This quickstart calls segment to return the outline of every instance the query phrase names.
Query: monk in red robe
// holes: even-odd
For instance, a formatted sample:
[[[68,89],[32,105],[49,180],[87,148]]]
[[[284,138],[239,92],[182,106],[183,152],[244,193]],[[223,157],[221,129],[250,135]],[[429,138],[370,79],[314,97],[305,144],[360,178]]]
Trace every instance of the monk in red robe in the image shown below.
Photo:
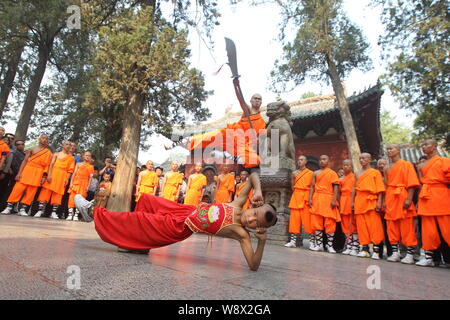
[[[414,217],[417,216],[416,208],[413,203],[413,198],[415,190],[420,185],[414,167],[411,163],[400,158],[400,146],[396,144],[389,144],[386,149],[388,155],[393,163],[385,168],[385,176],[387,188],[385,195],[386,211],[385,218],[387,222],[388,233],[388,237],[393,249],[393,253],[387,260],[392,262],[396,262],[400,261],[406,264],[414,264],[414,250],[418,242],[415,231]],[[399,245],[400,242],[407,247],[407,255],[401,260]]]
[[[28,216],[27,209],[31,204],[39,187],[45,182],[52,156],[52,152],[48,148],[48,135],[41,135],[39,138],[39,142],[38,146],[33,147],[25,151],[25,157],[19,169],[19,171],[16,177],[16,183],[7,201],[8,203],[6,209],[1,213],[6,214],[11,214],[12,212],[14,203],[21,202],[22,206],[19,212],[19,215]]]
[[[450,246],[450,158],[440,157],[437,153],[437,142],[433,138],[422,142],[422,151],[427,157],[427,161],[419,165],[419,174],[422,184],[422,188],[419,195],[418,209],[418,213],[421,217],[422,229],[422,247],[425,251],[425,257],[415,264],[419,266],[434,266],[433,257],[434,250],[438,249],[441,243],[440,233],[444,241]]]
[[[358,254],[359,244],[356,223],[351,204],[352,199],[352,193],[355,183],[355,176],[353,172],[353,166],[351,160],[343,160],[343,170],[344,176],[340,178],[340,204],[341,224],[343,233],[346,235],[346,248],[342,253],[346,255],[350,255],[355,256]]]
[[[202,199],[204,194],[205,188],[207,184],[207,179],[205,175],[201,173],[202,167],[202,163],[196,163],[194,169],[194,173],[190,175],[188,181],[186,189],[186,195],[184,199],[184,204],[198,206]]]
[[[51,218],[56,219],[60,219],[56,213],[58,208],[61,204],[65,189],[69,182],[70,176],[74,171],[75,167],[75,160],[71,153],[71,143],[68,141],[64,141],[62,147],[62,151],[55,153],[52,158],[49,169],[49,173],[47,177],[46,181],[43,185],[38,198],[39,206],[38,212],[33,216],[38,219],[45,212],[45,208],[48,202],[53,206]]]
[[[201,134],[195,135],[189,140],[188,147],[189,150],[220,147],[224,151],[228,151],[231,155],[240,157],[245,168],[250,168],[257,167],[260,163],[260,159],[256,152],[257,140],[254,140],[263,132],[265,132],[266,124],[261,114],[260,109],[262,101],[261,95],[255,93],[251,99],[250,117],[254,133],[251,129],[249,120],[244,114],[238,122],[227,125],[227,128],[215,130]]]
[[[311,224],[316,236],[316,242],[315,247],[312,248],[313,251],[323,251],[323,237],[325,231],[327,239],[326,248],[329,253],[336,253],[333,247],[334,236],[336,229],[336,223],[341,221],[338,205],[339,181],[337,173],[328,167],[329,165],[329,157],[325,155],[320,156],[319,164],[321,169],[315,171],[312,179],[309,198],[309,204],[311,208]]]
[[[310,249],[314,249],[314,240],[311,238],[315,236],[311,226],[311,215],[309,205],[309,194],[314,173],[306,167],[308,160],[304,155],[300,155],[297,162],[299,169],[292,173],[292,187],[293,191],[290,202],[288,206],[290,209],[289,230],[288,230],[291,235],[290,241],[284,245],[287,247],[292,248],[296,247],[297,235],[301,233],[301,228],[303,225],[303,231],[309,234],[312,241],[310,241]]]
[[[223,203],[227,203],[232,201],[232,195],[235,189],[235,178],[233,174],[229,172],[229,166],[225,164],[222,168],[222,173],[218,177],[214,203],[217,204]]]
[[[94,208],[94,214],[95,228],[102,240],[119,247],[119,251],[124,252],[148,253],[150,249],[161,247],[185,240],[195,232],[211,235],[217,235],[233,239],[238,241],[250,270],[257,271],[261,262],[267,237],[266,229],[274,225],[277,221],[276,210],[272,205],[264,204],[258,174],[255,172],[250,175],[250,182],[246,185],[237,199],[230,203],[224,204],[212,204],[200,203],[198,207],[177,203],[145,193],[137,204],[135,212],[110,212],[103,208]],[[251,188],[256,189],[252,202],[256,207],[246,210],[241,209],[243,205],[247,200],[248,194]],[[251,237],[248,230],[256,230],[255,235],[258,240],[256,250],[253,250]]]
[[[380,215],[380,211],[382,206],[382,198],[380,195],[385,192],[385,187],[381,173],[377,170],[370,167],[372,156],[368,153],[362,153],[359,158],[362,169],[356,173],[355,187],[352,194],[352,207],[354,211],[359,241],[362,246],[362,251],[356,256],[364,258],[370,257],[369,248],[368,244],[372,243],[374,251],[371,257],[377,261],[380,257],[380,244],[384,239],[384,234],[383,227]]]

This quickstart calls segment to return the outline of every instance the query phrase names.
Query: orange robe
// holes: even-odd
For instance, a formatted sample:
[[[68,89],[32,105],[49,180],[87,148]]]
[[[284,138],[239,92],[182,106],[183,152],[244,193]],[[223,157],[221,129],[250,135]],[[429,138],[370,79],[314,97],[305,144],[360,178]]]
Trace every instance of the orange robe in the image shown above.
[[[358,235],[361,245],[367,245],[371,243],[378,244],[384,240],[384,232],[381,218],[379,214],[375,211],[378,197],[378,194],[384,192],[385,188],[381,174],[378,170],[371,168],[367,170],[357,179],[355,187],[356,191],[354,203],[354,211],[356,222]]]
[[[243,206],[243,210],[246,210],[250,208],[251,204],[251,200],[253,196],[254,191],[251,189],[248,195],[247,200]],[[239,197],[240,194],[245,185],[246,185],[247,181],[243,182],[245,183],[240,183],[237,187],[236,194],[235,198]]]
[[[215,200],[215,204],[228,203],[230,198],[230,194],[234,191],[235,187],[235,177],[231,173],[227,173],[223,178],[218,187],[216,191]]]
[[[200,173],[201,174],[196,174],[196,176],[192,178],[190,182],[189,189],[186,191],[186,195],[184,200],[184,204],[195,205],[193,206],[198,206],[201,200],[202,191],[203,189],[207,184],[207,179],[205,175]]]
[[[423,185],[419,195],[418,210],[418,214],[422,216],[422,235],[423,249],[428,250],[435,250],[440,246],[441,242],[439,234],[438,227],[445,242],[450,246],[450,159],[441,157],[435,155],[425,163],[421,170],[422,176],[421,181]]]
[[[183,180],[183,176],[181,173],[177,172],[171,172],[171,174],[167,176],[163,192],[163,198],[173,201],[175,201],[175,198],[177,194],[178,187],[182,184]]]
[[[141,179],[138,192],[138,196],[136,198],[136,203],[140,198],[142,194],[152,194],[153,196],[156,187],[157,187],[159,182],[159,178],[155,171],[147,171],[146,173],[141,176]]]
[[[14,203],[19,201],[23,193],[26,192],[24,196],[20,202],[29,206],[33,200],[37,190],[41,185],[41,181],[43,176],[47,171],[52,158],[52,154],[50,150],[46,148],[29,157],[22,171],[20,180],[16,183],[7,201],[7,202]]]
[[[94,167],[89,163],[84,162],[79,166],[74,175],[72,182],[72,187],[69,191],[70,194],[68,208],[75,208],[74,198],[76,194],[81,194],[85,199],[87,195],[87,190],[89,187],[90,176],[94,173]]]
[[[10,152],[10,148],[9,147],[4,141],[0,140],[0,162],[2,158],[6,158]]]
[[[294,179],[294,190],[291,197],[289,205],[290,210],[289,233],[300,233],[302,224],[303,225],[304,231],[309,234],[312,234],[313,232],[311,225],[311,217],[309,205],[308,206],[310,188],[314,172],[306,168],[296,175]]]
[[[242,158],[244,163],[244,167],[249,168],[254,167],[259,165],[260,159],[255,149],[257,141],[253,141],[253,133],[248,132],[247,130],[251,129],[249,121],[247,117],[242,117],[238,122],[227,125],[227,128],[214,130],[209,132],[192,136],[188,144],[188,150],[207,148],[205,147],[214,148],[219,147],[228,152],[234,156],[238,156]],[[254,130],[256,131],[256,136],[265,131],[266,124],[260,112],[250,116]]]
[[[47,180],[43,185],[38,200],[40,202],[44,202],[48,203],[51,199],[51,205],[61,205],[62,197],[65,192],[66,182],[69,174],[73,173],[75,166],[75,160],[73,156],[69,154],[62,158],[57,158],[53,165],[51,176],[52,179],[50,183]]]
[[[341,223],[342,229],[344,234],[349,235],[356,232],[356,221],[352,217],[351,197],[355,182],[355,177],[354,173],[349,173],[348,175],[344,176],[342,180],[340,180],[340,187],[341,195],[339,200],[341,219],[342,219]]]

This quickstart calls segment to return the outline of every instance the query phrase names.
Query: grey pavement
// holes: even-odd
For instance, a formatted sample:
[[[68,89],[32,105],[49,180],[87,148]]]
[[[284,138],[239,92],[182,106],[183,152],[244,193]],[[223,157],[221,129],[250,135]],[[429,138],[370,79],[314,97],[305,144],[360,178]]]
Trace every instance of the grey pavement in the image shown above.
[[[263,259],[257,272],[249,271],[238,242],[230,239],[215,237],[209,246],[206,236],[196,234],[183,242],[150,251],[149,255],[140,255],[117,252],[117,248],[102,241],[98,236],[92,223],[0,215],[0,299],[60,299],[64,300],[115,299],[155,299],[162,300],[188,299],[210,300],[231,299],[289,300],[306,299],[450,299],[450,269],[440,268],[427,268],[346,256],[339,254],[334,255],[322,252],[312,252],[303,248],[288,249],[278,245],[266,245]],[[373,269],[379,271],[380,289],[368,289],[368,283],[373,285]],[[78,266],[80,278],[74,278],[77,274],[71,268]]]

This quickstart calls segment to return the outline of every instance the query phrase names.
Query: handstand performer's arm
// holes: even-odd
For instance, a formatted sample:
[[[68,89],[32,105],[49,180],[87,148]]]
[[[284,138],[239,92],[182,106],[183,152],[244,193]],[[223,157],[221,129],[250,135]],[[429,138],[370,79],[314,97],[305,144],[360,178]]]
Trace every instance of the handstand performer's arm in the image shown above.
[[[253,251],[252,242],[249,233],[244,228],[235,229],[235,234],[234,238],[239,241],[245,258],[249,267],[253,271],[257,271],[260,265],[262,259],[265,243],[267,239],[266,228],[257,229],[258,231],[254,235],[258,238],[258,242],[257,246],[256,251]]]

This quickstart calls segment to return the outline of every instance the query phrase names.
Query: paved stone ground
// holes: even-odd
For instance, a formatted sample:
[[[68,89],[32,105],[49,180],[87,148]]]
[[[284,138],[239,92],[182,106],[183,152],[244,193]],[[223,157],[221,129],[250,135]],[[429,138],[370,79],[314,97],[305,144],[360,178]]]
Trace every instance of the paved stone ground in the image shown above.
[[[347,256],[312,252],[305,249],[289,249],[276,245],[267,245],[259,271],[254,273],[248,269],[238,243],[233,240],[215,237],[211,246],[207,246],[207,236],[195,235],[183,242],[166,247],[152,250],[148,256],[118,253],[115,247],[101,241],[96,232],[93,223],[57,221],[46,218],[35,219],[30,217],[8,216],[0,215],[0,299],[60,299],[67,300],[90,299],[197,299],[202,300],[237,299],[282,300],[311,299],[450,299],[450,269],[440,268],[425,268]],[[374,265],[380,267],[381,289],[368,290],[367,285],[368,275],[367,268]],[[74,273],[66,273],[70,265],[80,266],[81,288],[72,290],[67,287],[67,280]]]

